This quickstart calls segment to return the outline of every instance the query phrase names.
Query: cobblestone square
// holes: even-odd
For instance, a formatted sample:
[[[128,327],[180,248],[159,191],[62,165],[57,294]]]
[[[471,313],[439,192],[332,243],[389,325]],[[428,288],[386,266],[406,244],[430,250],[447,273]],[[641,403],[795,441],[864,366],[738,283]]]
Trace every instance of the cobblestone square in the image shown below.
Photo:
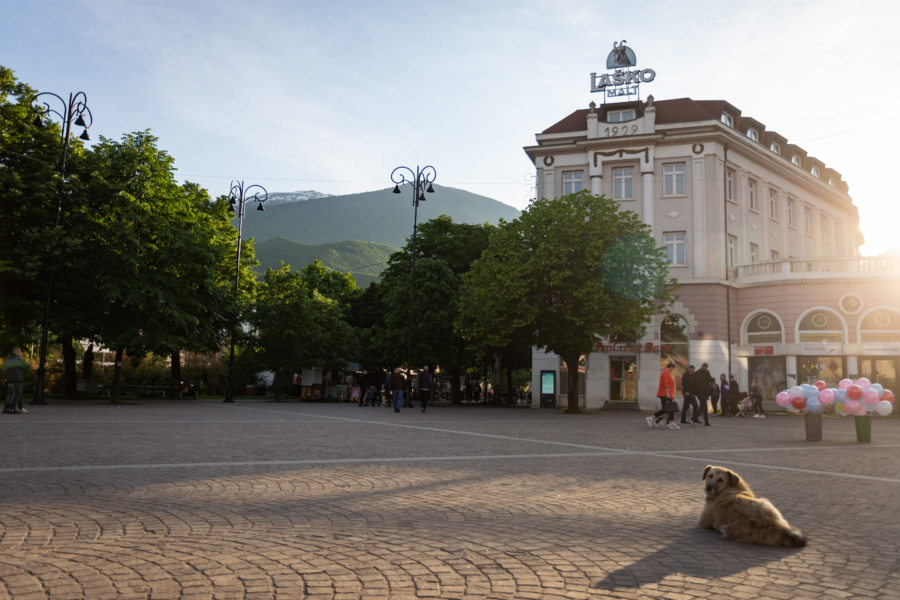
[[[0,418],[0,598],[217,598],[346,598],[772,598],[900,598],[900,451],[900,419],[874,419],[871,444],[856,443],[853,419],[825,418],[823,442],[806,442],[802,417],[777,415],[766,419],[711,417],[711,428],[648,429],[643,414],[613,411],[577,416],[527,408],[435,406],[426,412],[322,403],[149,401],[117,405],[100,402],[53,401],[47,406],[28,406],[31,413]],[[732,467],[810,536],[809,546],[797,551],[732,543],[696,525],[703,501],[701,473],[708,463]]]

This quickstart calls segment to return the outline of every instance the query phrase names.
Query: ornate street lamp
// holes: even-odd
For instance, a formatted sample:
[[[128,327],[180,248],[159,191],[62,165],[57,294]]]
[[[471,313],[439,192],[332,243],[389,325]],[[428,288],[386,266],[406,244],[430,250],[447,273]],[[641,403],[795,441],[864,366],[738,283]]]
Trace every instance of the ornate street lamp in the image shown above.
[[[237,205],[238,232],[236,269],[234,287],[233,310],[232,314],[229,358],[228,377],[226,395],[224,402],[234,402],[233,395],[233,370],[237,321],[237,309],[240,274],[242,238],[242,226],[245,214],[245,204],[249,201],[254,201],[258,204],[256,210],[261,211],[265,210],[263,204],[268,198],[268,194],[264,187],[256,184],[245,187],[244,181],[232,180],[229,197],[230,203],[229,211],[234,217],[235,213],[235,206]],[[252,194],[249,192],[257,188]]]
[[[74,94],[70,93],[67,102],[57,94],[50,92],[43,92],[35,95],[32,108],[37,112],[33,123],[39,127],[45,126],[44,117],[58,116],[62,124],[63,151],[60,166],[61,179],[54,225],[57,229],[60,224],[63,194],[62,188],[65,184],[66,163],[72,125],[84,128],[79,138],[86,141],[90,139],[86,130],[92,126],[92,115],[87,105],[86,95],[81,91]],[[37,373],[37,383],[31,404],[41,405],[46,404],[44,393],[49,320],[54,271],[54,265],[51,263],[48,279],[46,300],[41,330],[41,341],[39,349],[39,365]],[[49,102],[58,101],[62,112],[54,108]]]
[[[426,200],[425,193],[434,193],[432,182],[436,179],[436,171],[433,166],[428,165],[420,169],[417,165],[415,172],[407,166],[400,166],[394,169],[391,174],[391,181],[395,183],[394,194],[401,194],[400,185],[406,184],[410,185],[413,191],[414,220],[413,229],[411,259],[411,274],[407,336],[408,353],[407,366],[407,383],[409,387],[409,398],[411,403],[411,371],[412,323],[414,308],[415,280],[416,243],[417,233],[417,214],[419,203]]]

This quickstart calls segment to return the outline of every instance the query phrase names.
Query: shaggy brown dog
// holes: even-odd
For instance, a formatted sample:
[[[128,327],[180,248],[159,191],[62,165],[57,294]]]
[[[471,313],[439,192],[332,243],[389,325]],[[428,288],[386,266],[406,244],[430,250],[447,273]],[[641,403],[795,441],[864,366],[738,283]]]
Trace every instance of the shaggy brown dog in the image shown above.
[[[718,530],[725,538],[736,541],[774,546],[801,547],[806,545],[807,537],[803,532],[796,528],[791,527],[778,510],[766,499],[756,497],[744,481],[734,472],[726,468],[709,465],[704,470],[706,501],[699,522],[700,527]]]

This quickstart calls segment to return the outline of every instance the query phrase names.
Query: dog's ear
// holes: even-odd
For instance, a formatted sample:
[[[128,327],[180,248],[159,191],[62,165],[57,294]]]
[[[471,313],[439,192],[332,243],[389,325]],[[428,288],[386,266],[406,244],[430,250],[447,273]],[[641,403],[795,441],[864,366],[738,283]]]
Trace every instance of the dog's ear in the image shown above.
[[[734,472],[729,470],[728,473],[728,478],[730,486],[737,486],[741,481],[740,476]]]
[[[712,465],[707,465],[703,473],[702,479],[705,479],[708,473],[713,467]]]

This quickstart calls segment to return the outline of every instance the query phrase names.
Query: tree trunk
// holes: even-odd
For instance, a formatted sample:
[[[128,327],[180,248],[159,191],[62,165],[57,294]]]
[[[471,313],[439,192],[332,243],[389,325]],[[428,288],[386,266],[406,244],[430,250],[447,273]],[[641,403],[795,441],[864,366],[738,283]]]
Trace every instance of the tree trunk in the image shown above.
[[[458,405],[462,403],[462,398],[459,384],[462,374],[461,368],[458,366],[453,366],[450,371],[450,384],[451,404]]]
[[[171,354],[171,383],[173,394],[173,399],[178,400],[182,399],[182,385],[181,368],[180,351],[176,351]]]
[[[92,370],[94,357],[93,344],[89,344],[89,345],[83,356],[82,369],[82,379],[85,381],[91,381],[92,377]]]
[[[281,396],[281,388],[279,380],[279,372],[277,369],[273,371],[273,390],[275,397],[275,402],[280,402]]]
[[[77,393],[77,374],[76,355],[71,334],[65,332],[61,341],[64,366],[64,392],[67,397],[74,397]]]
[[[513,389],[513,373],[512,362],[506,366],[506,378],[507,398],[509,403],[516,404],[517,402],[517,398],[514,390]]]
[[[120,399],[121,366],[124,353],[124,348],[121,347],[116,349],[115,359],[114,374],[111,397],[111,403],[119,403]]]
[[[578,401],[578,389],[579,377],[578,364],[580,357],[580,353],[572,353],[574,354],[562,356],[568,368],[568,394],[567,392],[568,405],[565,413],[572,414],[582,414]]]

